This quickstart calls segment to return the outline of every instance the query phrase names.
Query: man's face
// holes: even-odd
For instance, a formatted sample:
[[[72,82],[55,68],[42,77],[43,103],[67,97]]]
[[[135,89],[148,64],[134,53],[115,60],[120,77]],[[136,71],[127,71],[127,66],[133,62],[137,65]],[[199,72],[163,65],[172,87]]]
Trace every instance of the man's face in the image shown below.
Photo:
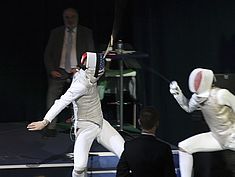
[[[78,14],[72,9],[68,9],[64,11],[63,18],[65,26],[69,28],[73,28],[77,26],[78,20]]]

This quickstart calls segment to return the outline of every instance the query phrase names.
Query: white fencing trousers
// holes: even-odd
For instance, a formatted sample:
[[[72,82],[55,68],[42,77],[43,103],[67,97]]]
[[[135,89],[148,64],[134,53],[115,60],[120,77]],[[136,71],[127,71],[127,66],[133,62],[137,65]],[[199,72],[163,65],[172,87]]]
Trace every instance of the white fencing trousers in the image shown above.
[[[193,136],[179,143],[178,147],[186,152],[179,152],[179,163],[180,167],[181,177],[191,177],[192,173],[193,163],[193,159],[192,154],[198,152],[207,152],[218,151],[223,149],[219,143],[214,137],[211,132],[207,132],[209,133],[204,133]]]
[[[76,139],[74,147],[74,170],[80,172],[85,170],[87,166],[89,152],[92,144],[95,138],[97,138],[97,141],[106,148],[117,155],[119,158],[124,148],[124,140],[118,132],[105,120],[103,120],[103,125],[101,129],[98,125],[97,125],[91,122],[85,121],[79,121],[77,126],[78,130],[76,134]]]
[[[105,120],[103,120],[103,126],[101,131],[97,138],[97,141],[103,146],[110,151],[114,153],[120,158],[122,153],[124,149],[124,140],[120,134]]]

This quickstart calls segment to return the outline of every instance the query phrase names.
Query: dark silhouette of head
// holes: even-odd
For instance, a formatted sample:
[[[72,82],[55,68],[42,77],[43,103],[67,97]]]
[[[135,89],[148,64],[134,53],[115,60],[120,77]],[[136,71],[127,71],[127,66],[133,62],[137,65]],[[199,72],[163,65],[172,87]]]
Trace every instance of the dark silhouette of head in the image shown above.
[[[159,112],[153,107],[144,107],[141,111],[140,113],[139,122],[142,129],[144,131],[155,133],[155,132],[159,125]]]

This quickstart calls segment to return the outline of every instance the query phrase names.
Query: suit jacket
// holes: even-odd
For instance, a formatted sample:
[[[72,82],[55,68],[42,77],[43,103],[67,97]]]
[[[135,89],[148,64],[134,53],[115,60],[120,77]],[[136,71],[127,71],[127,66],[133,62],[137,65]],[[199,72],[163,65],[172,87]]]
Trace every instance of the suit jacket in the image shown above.
[[[64,39],[65,31],[65,26],[61,26],[56,28],[51,31],[47,46],[46,47],[44,55],[44,60],[45,64],[48,74],[52,71],[58,69],[60,65],[61,56],[62,52]],[[76,49],[77,59],[79,64],[81,57],[84,52],[90,52],[94,51],[94,44],[92,32],[90,29],[80,25],[78,25],[77,28],[77,34]]]
[[[157,139],[153,136],[149,135],[140,135],[139,137],[132,140],[128,142],[125,142],[124,149],[118,164],[117,169],[117,177],[172,177],[176,177],[174,164],[173,161],[173,157],[171,149],[169,145]]]

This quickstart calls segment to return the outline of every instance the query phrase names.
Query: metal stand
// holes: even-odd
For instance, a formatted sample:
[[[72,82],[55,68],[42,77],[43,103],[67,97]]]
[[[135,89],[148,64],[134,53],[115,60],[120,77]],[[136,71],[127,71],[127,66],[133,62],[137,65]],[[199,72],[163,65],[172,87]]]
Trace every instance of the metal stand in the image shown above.
[[[119,91],[120,96],[119,105],[119,115],[120,131],[123,131],[124,119],[123,121],[124,114],[123,116],[124,110],[124,93],[123,95],[124,84],[123,79],[124,81],[123,77],[124,79],[123,74],[123,61],[125,58],[123,55],[120,59],[120,82],[119,86],[120,84]],[[136,104],[133,109],[134,118],[136,118]],[[134,125],[136,128],[136,120],[133,120]]]
[[[123,107],[124,103],[123,98],[123,58],[121,58],[120,61],[120,92],[119,90],[120,94],[120,110],[119,114],[121,115],[119,115],[120,119],[120,131],[123,131]]]
[[[148,55],[143,53],[139,53],[134,51],[126,51],[124,52],[120,46],[117,51],[116,55],[108,54],[107,53],[107,57],[108,57],[114,60],[119,60],[120,77],[119,96],[119,104],[117,101],[116,104],[119,105],[119,118],[118,116],[120,123],[120,128],[119,130],[123,132],[123,123],[124,125],[123,119],[124,97],[123,91],[124,85],[123,80],[123,71],[124,59],[133,58],[144,58],[148,57]],[[133,109],[134,113],[134,116],[136,116],[136,104]],[[136,127],[136,120],[134,120],[134,124]]]

